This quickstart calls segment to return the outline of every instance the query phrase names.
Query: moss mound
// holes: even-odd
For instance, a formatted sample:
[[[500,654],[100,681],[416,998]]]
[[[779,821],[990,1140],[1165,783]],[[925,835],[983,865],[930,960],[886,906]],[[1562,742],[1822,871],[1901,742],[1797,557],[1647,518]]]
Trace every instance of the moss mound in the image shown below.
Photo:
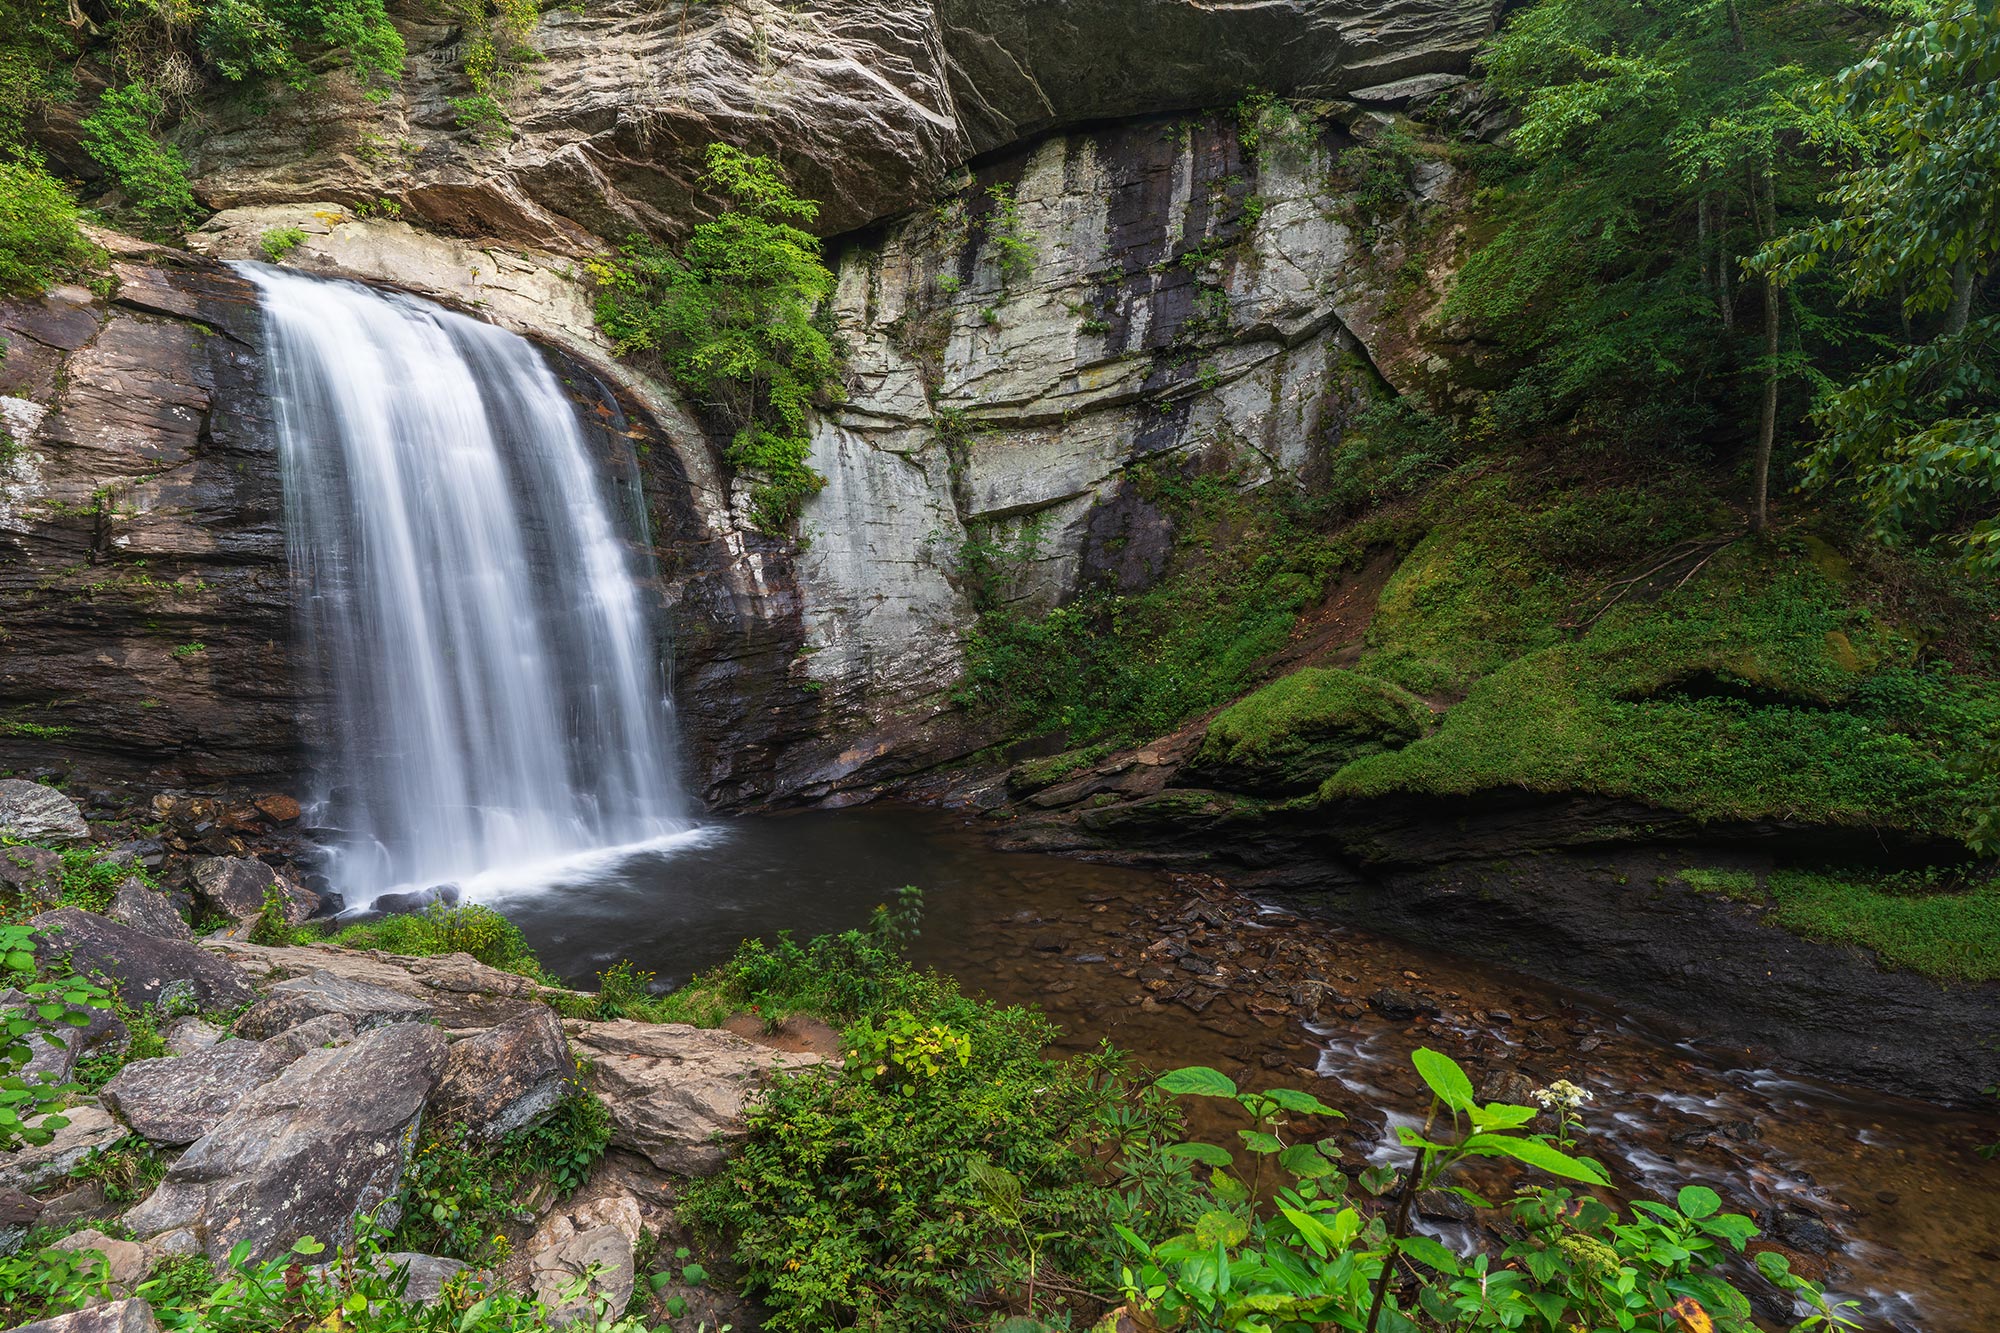
[[[1357,758],[1398,748],[1422,736],[1432,723],[1431,711],[1421,700],[1395,685],[1350,671],[1307,667],[1282,678],[1231,706],[1216,718],[1187,776],[1191,781],[1228,790],[1279,796],[1309,792]]]

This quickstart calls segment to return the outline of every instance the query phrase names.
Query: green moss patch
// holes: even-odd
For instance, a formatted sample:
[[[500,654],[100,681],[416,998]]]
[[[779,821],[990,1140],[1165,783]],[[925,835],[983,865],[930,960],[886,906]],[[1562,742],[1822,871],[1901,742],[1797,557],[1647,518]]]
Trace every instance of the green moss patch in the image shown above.
[[[1615,606],[1575,639],[1530,651],[1476,680],[1434,735],[1400,750],[1361,758],[1328,780],[1319,794],[1325,800],[1406,793],[1456,797],[1489,790],[1576,791],[1636,799],[1710,820],[1769,819],[1900,830],[1927,836],[1968,837],[1979,809],[2000,800],[1995,779],[1967,767],[1970,757],[2000,736],[2000,687],[1918,659],[1918,645],[1857,599],[1805,551],[1761,550],[1746,541],[1719,554],[1694,579],[1651,602]],[[1396,632],[1360,667],[1408,680],[1438,631],[1425,621],[1413,632]],[[1456,646],[1437,670],[1442,678],[1465,669],[1469,650]],[[1439,594],[1452,622],[1466,599]]]
[[[1433,715],[1423,702],[1397,686],[1349,671],[1308,667],[1283,677],[1225,710],[1215,719],[1187,777],[1193,782],[1273,795],[1308,792],[1356,758],[1397,748],[1425,734]]]

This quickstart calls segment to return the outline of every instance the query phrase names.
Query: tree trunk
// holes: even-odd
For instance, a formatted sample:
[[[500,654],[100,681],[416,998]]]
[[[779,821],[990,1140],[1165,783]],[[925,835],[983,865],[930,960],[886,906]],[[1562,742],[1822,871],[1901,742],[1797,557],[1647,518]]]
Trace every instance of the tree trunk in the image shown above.
[[[1947,336],[1954,336],[1963,332],[1969,323],[1974,285],[1969,241],[1967,247],[1960,255],[1953,272],[1953,297],[1948,314],[1946,332]]]
[[[1763,280],[1764,302],[1766,373],[1754,466],[1755,494],[1753,530],[1760,535],[1767,531],[1769,520],[1769,475],[1775,435],[1780,374],[1778,363],[1781,328],[1781,291],[1774,277],[1767,274]],[[1761,239],[1767,243],[1775,233],[1776,221],[1774,173],[1767,162],[1753,182],[1753,213]]]
[[[1726,237],[1728,226],[1728,201],[1726,193],[1719,202],[1717,210],[1717,241],[1718,253],[1717,276],[1717,298],[1725,332],[1733,332],[1735,327],[1734,303],[1730,286],[1729,257]]]

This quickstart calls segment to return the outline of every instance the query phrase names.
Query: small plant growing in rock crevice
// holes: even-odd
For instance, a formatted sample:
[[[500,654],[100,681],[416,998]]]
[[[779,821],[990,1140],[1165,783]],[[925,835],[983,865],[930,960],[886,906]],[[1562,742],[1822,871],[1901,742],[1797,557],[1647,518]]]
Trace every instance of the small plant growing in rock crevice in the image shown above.
[[[266,230],[259,238],[259,249],[268,262],[279,263],[295,248],[305,240],[306,233],[296,225]],[[184,656],[201,651],[201,644],[187,645],[187,650],[179,649],[174,650],[175,656]]]

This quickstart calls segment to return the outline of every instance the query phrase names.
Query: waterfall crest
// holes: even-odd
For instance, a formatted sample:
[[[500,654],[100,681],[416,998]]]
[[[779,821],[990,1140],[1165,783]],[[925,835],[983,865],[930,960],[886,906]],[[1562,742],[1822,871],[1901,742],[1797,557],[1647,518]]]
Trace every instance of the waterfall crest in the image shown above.
[[[620,539],[602,467],[594,465],[571,403],[535,347],[516,335],[408,296],[247,263],[239,267],[261,291],[269,346],[268,378],[281,452],[289,560],[301,588],[302,649],[331,703],[316,803],[319,824],[332,832],[330,876],[353,907],[389,891],[496,880],[580,853],[656,840],[687,828],[660,652],[638,584],[640,557]]]

